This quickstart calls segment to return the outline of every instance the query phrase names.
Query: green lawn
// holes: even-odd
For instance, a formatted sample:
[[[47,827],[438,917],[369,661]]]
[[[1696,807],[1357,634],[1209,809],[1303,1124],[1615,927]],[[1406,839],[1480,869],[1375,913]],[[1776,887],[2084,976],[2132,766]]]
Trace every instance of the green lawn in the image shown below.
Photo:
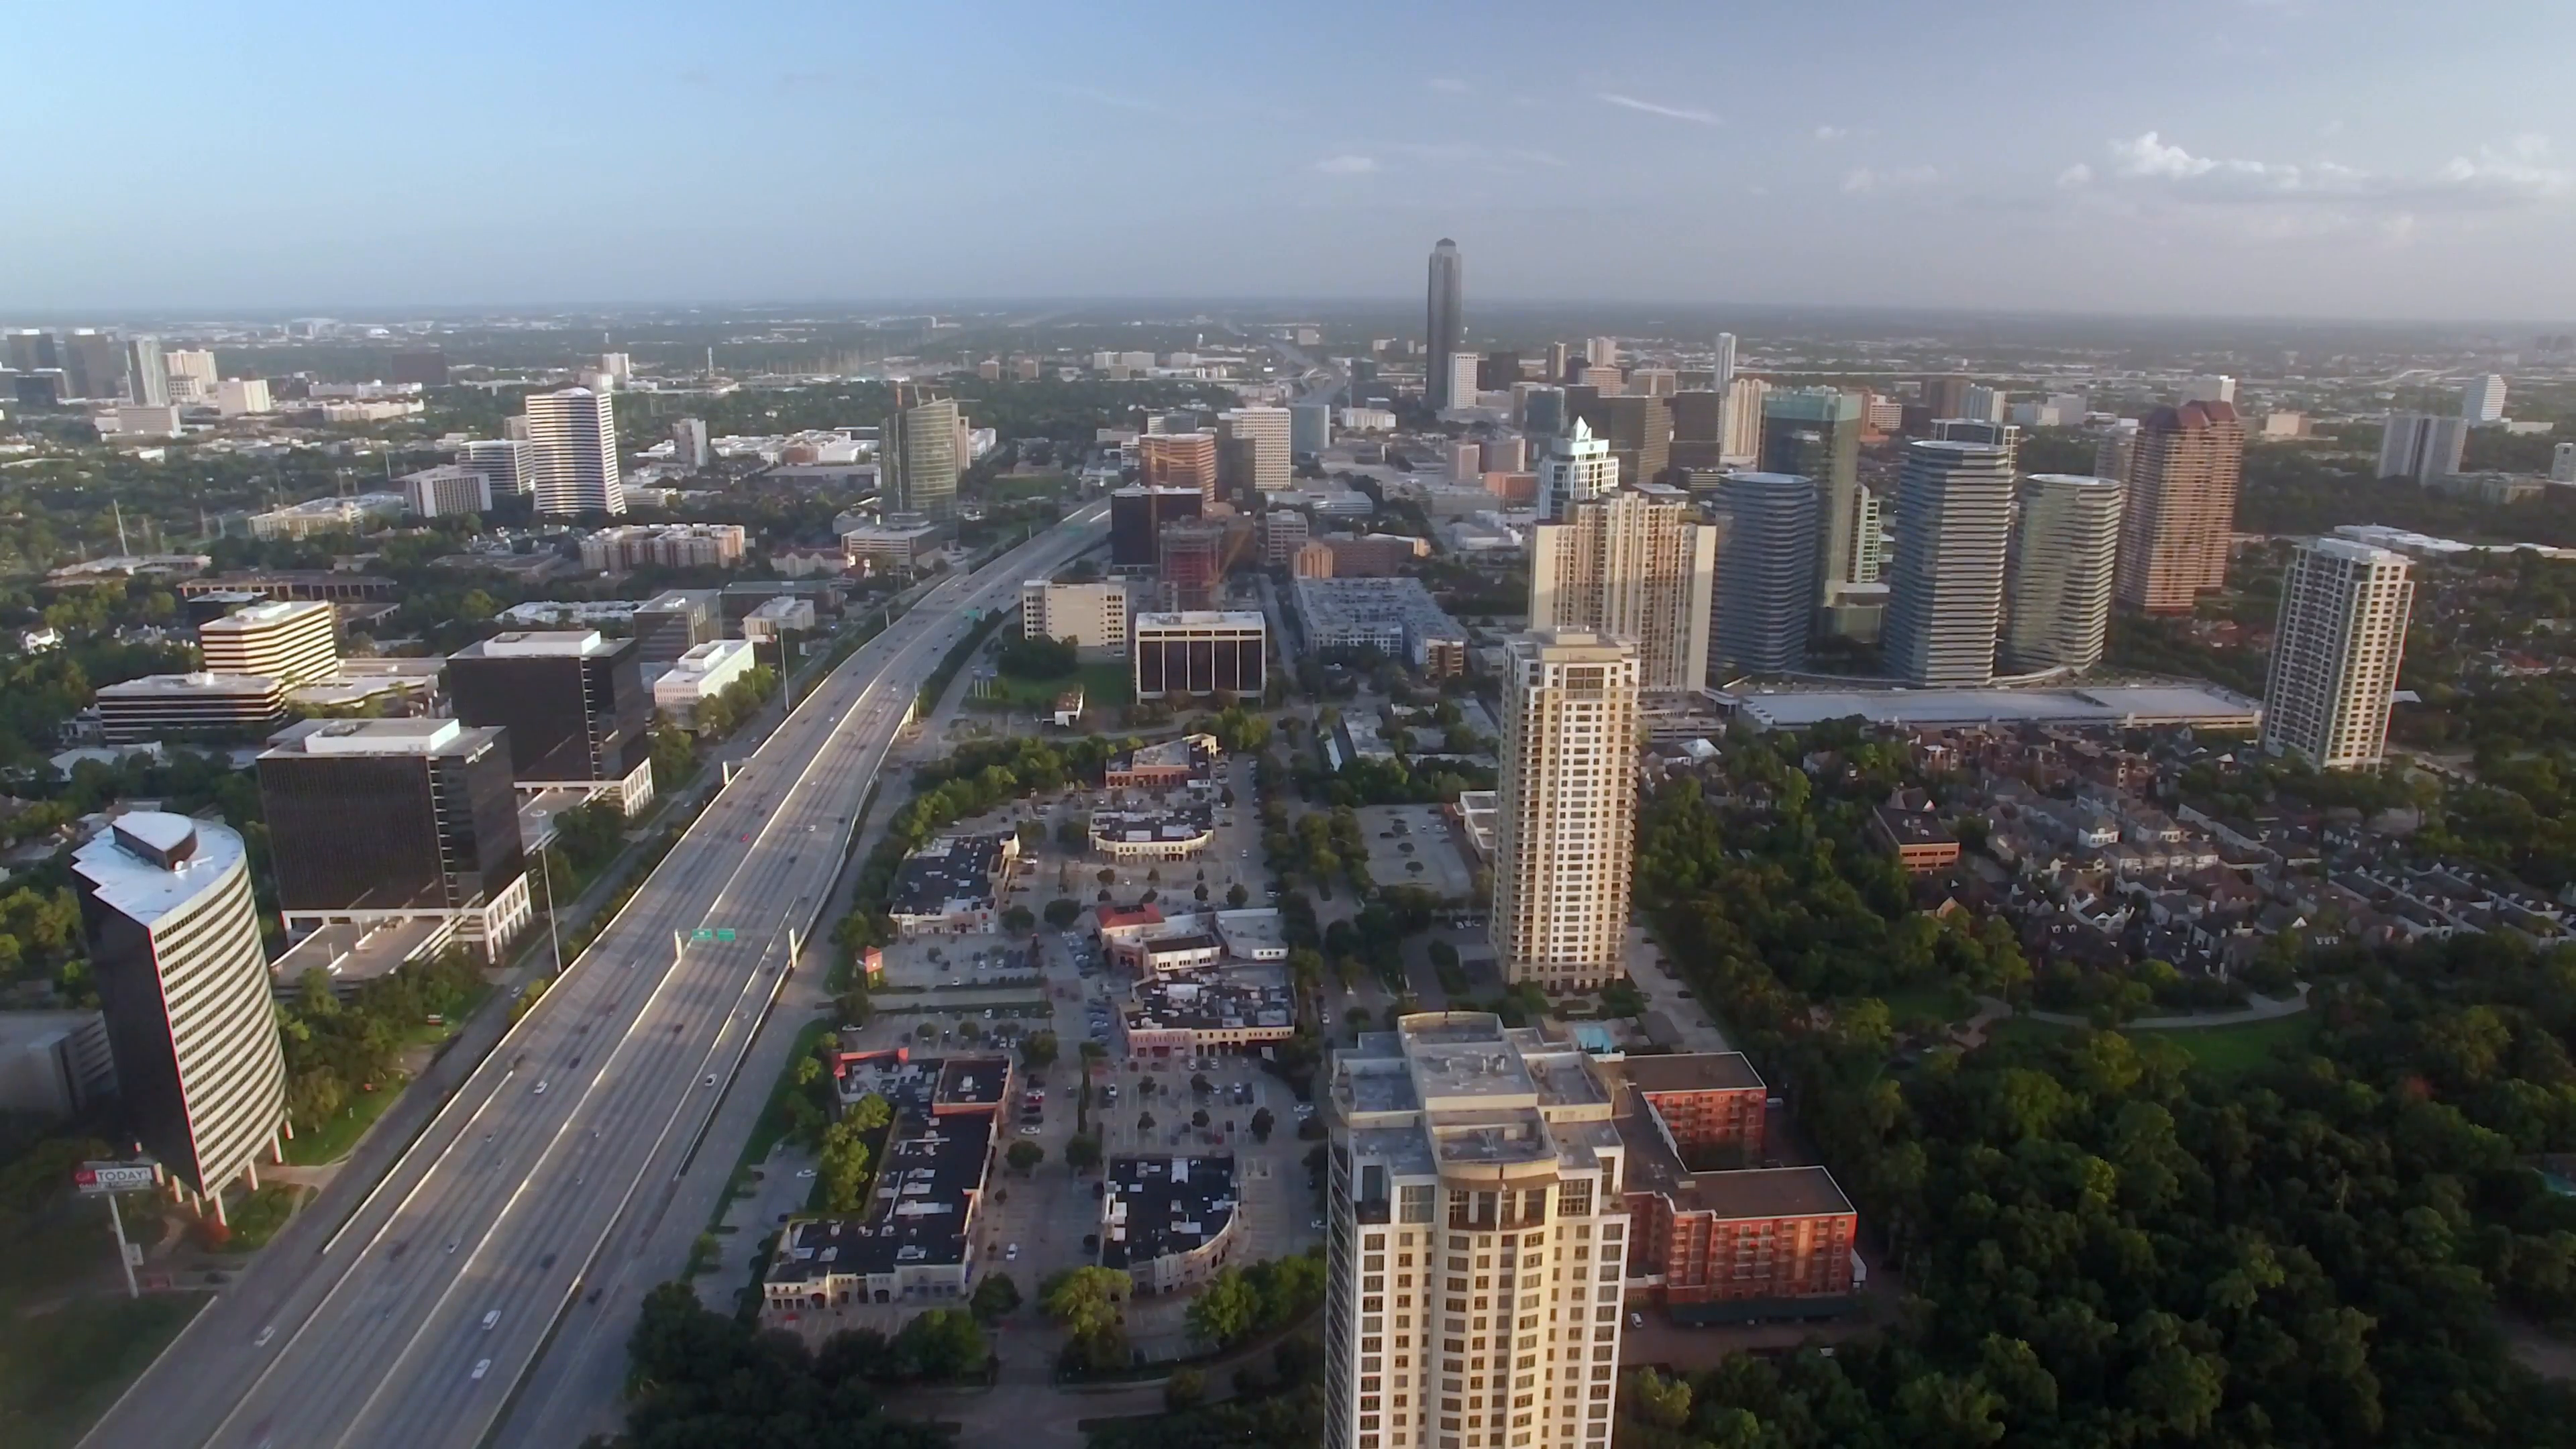
[[[1127,663],[1119,659],[1081,663],[1073,674],[1038,680],[1017,678],[1006,674],[997,676],[997,696],[984,704],[1000,704],[1012,708],[1039,709],[1049,707],[1059,695],[1078,685],[1084,692],[1086,709],[1121,707],[1132,702],[1132,678]]]
[[[16,1449],[68,1449],[209,1299],[205,1294],[156,1294],[132,1301],[122,1297],[83,1299],[31,1316],[0,1315],[0,1442]]]
[[[1964,1020],[1975,1012],[1974,1002],[1967,1002],[1967,1010],[1958,1010],[1959,1002],[1948,987],[1925,985],[1886,993],[1882,998],[1893,1019],[1900,1022],[1917,1017],[1934,1019],[1945,1023]]]
[[[2317,1028],[2313,1013],[2303,1013],[2281,1018],[2219,1027],[2131,1031],[2124,1034],[2144,1049],[2148,1043],[2162,1043],[2183,1051],[2199,1067],[2221,1077],[2234,1077],[2268,1063],[2279,1045],[2306,1042]],[[1990,1037],[1999,1040],[2047,1041],[2074,1029],[2023,1017],[1996,1022],[1990,1029]]]
[[[248,1193],[227,1192],[225,1207],[230,1234],[223,1246],[223,1251],[248,1253],[265,1246],[287,1223],[310,1190],[297,1185],[270,1184]]]
[[[317,1166],[338,1160],[352,1149],[365,1132],[400,1095],[406,1083],[400,1079],[379,1083],[376,1091],[361,1093],[336,1117],[321,1129],[303,1131],[285,1144],[286,1161],[299,1166]]]

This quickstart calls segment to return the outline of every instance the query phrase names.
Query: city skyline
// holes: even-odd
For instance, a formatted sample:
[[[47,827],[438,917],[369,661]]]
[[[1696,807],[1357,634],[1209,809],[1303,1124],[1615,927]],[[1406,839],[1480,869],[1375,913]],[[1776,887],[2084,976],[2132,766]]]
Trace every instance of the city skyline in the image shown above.
[[[222,27],[145,25],[109,44],[70,12],[23,17],[0,111],[29,135],[79,100],[72,78],[100,74],[224,95],[234,124],[292,140],[308,165],[174,170],[150,205],[191,216],[190,249],[178,265],[136,198],[67,148],[32,152],[18,180],[31,225],[0,242],[1,307],[18,310],[899,297],[1406,296],[1431,238],[1456,237],[1485,303],[1566,296],[2165,315],[2469,318],[2576,315],[2576,281],[2549,263],[2576,197],[2569,104],[2549,82],[2576,19],[2494,7],[2500,23],[2405,27],[2399,7],[2200,0],[2158,17],[2169,64],[2132,70],[2097,64],[2145,38],[2125,14],[1992,15],[1961,86],[1924,85],[1922,60],[1961,39],[1961,17],[1880,7],[1835,48],[1806,45],[1792,9],[1601,15],[1585,60],[1565,68],[1543,53],[1544,11],[1435,6],[1370,17],[1373,45],[1356,50],[1302,17],[1231,16],[1221,25],[1171,24],[1180,11],[1099,17],[1022,8],[971,56],[932,43],[930,16],[786,5],[723,17],[647,7],[603,28],[582,8],[508,16],[511,45],[493,47],[488,26],[391,13],[324,27],[257,13]],[[1143,148],[1198,176],[1196,215],[1230,245],[1140,224],[1130,201],[1090,179]],[[1263,55],[1217,107],[1124,77],[1146,34],[1171,75]],[[433,83],[457,100],[384,165],[371,97]],[[1664,241],[1568,287],[1560,239],[1575,219]],[[480,227],[477,208],[404,209],[413,185],[515,197],[513,228]],[[146,156],[167,143],[165,126],[107,109],[94,142]],[[742,228],[726,216],[723,192],[798,197],[789,226]],[[927,209],[941,224],[874,235],[861,256],[842,243],[862,217]],[[703,177],[709,205],[668,206],[673,178]],[[920,164],[933,114],[957,164]],[[870,174],[866,189],[815,189],[815,176]],[[1031,210],[1067,223],[1028,246]],[[2081,70],[2082,86],[2000,84]],[[867,62],[892,50],[923,58],[893,69]],[[621,127],[650,144],[603,145]]]

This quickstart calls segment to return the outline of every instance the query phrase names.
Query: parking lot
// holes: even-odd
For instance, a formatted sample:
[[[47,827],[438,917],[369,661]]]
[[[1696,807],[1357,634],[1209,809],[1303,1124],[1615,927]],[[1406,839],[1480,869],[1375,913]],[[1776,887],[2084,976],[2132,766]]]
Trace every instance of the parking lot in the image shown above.
[[[1439,805],[1362,806],[1356,813],[1368,851],[1368,867],[1371,878],[1381,885],[1412,884],[1444,897],[1462,897],[1472,893],[1473,867],[1458,837],[1458,829]]]

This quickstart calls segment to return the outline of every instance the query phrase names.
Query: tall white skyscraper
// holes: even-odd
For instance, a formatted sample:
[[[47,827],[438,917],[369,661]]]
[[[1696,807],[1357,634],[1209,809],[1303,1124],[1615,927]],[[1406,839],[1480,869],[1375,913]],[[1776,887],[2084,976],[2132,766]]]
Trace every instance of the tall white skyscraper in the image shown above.
[[[2039,474],[2025,478],[2020,491],[2018,520],[2013,532],[2005,655],[2013,670],[2090,669],[2103,658],[2113,594],[2124,485],[2114,480],[2081,475]]]
[[[1720,332],[1715,339],[1712,389],[1722,394],[1726,393],[1734,380],[1738,342],[1736,335],[1730,332]]]
[[[2413,593],[2410,562],[2402,553],[2328,536],[2300,543],[2283,578],[2280,610],[2271,659],[2261,737],[2266,753],[2295,756],[2322,770],[2372,768],[2382,762],[2391,698],[2399,677]]]
[[[946,520],[954,516],[958,480],[968,461],[961,435],[965,427],[956,401],[937,385],[903,382],[895,386],[880,445],[881,493],[886,511],[913,513],[935,520]]]
[[[2000,627],[2012,500],[2012,471],[2009,452],[1997,445],[1927,440],[1908,445],[1896,506],[1896,544],[1881,644],[1887,672],[1917,687],[1976,687],[1991,681]]]
[[[1616,337],[1597,336],[1586,339],[1585,352],[1587,364],[1594,366],[1615,367],[1618,361],[1619,347]]]
[[[2554,445],[2550,474],[2551,481],[2558,483],[2576,483],[2576,442],[2564,442]]]
[[[1625,1207],[1629,1138],[1610,1113],[1636,1110],[1601,1063],[1532,1029],[1507,1029],[1489,1012],[1414,1013],[1334,1054],[1328,1084],[1333,1132],[1325,1320],[1328,1449],[1450,1449],[1467,1444],[1524,1449],[1608,1449],[1618,1389],[1625,1264],[1635,1232]]]
[[[2470,420],[2463,416],[2391,411],[2384,415],[2382,444],[2376,475],[2382,478],[2406,477],[2423,483],[2460,473]]]
[[[1448,360],[1449,372],[1448,388],[1444,395],[1449,399],[1448,406],[1454,408],[1475,407],[1478,396],[1477,380],[1480,359],[1472,353],[1453,353]]]
[[[1570,430],[1550,437],[1548,451],[1540,460],[1538,511],[1541,520],[1565,520],[1575,504],[1617,488],[1619,482],[1617,460],[1611,455],[1609,439],[1595,437],[1587,421],[1577,418]]]
[[[1721,458],[1727,466],[1750,466],[1759,461],[1762,438],[1762,423],[1771,387],[1764,379],[1738,376],[1726,390]]]
[[[1641,689],[1657,693],[1699,690],[1706,682],[1718,529],[1699,520],[1685,490],[1651,484],[1608,492],[1574,505],[1567,521],[1539,525],[1531,535],[1532,582],[1528,626],[1532,631],[1585,630],[1634,643],[1638,651]]]
[[[1800,475],[1738,470],[1725,477],[1718,491],[1718,508],[1731,519],[1723,543],[1716,587],[1714,655],[1740,672],[1769,673],[1799,669],[1804,663],[1817,592],[1817,541],[1821,501],[1815,481]]]
[[[1589,989],[1623,974],[1633,858],[1639,711],[1638,655],[1635,646],[1586,632],[1561,630],[1515,635],[1507,642],[1490,937],[1506,982],[1536,981],[1547,987]]]
[[[2192,379],[2185,385],[2181,402],[2224,402],[2232,404],[2236,401],[2237,378],[2231,375],[2201,375]]]
[[[2004,423],[2008,396],[2005,390],[1980,384],[1970,384],[1962,390],[1962,416],[1981,423],[1999,424]]]
[[[537,514],[550,517],[577,517],[590,514],[622,515],[626,510],[611,396],[580,387],[552,393],[530,394],[525,401]]]
[[[2460,416],[2472,424],[2486,424],[2501,421],[2505,413],[2507,386],[2505,378],[2499,375],[2488,375],[2470,381],[2462,390]]]

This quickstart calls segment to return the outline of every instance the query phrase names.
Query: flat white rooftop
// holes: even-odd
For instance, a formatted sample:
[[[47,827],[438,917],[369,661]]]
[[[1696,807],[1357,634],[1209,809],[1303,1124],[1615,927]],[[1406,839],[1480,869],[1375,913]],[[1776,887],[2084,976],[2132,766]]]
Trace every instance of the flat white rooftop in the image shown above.
[[[2260,704],[2214,685],[2176,684],[2092,685],[2059,689],[1876,689],[1841,691],[1744,688],[1717,692],[1720,701],[1760,728],[1801,728],[1855,716],[1880,725],[1899,726],[2046,723],[2253,729],[2260,721]]]
[[[118,818],[111,828],[74,852],[73,869],[92,883],[100,901],[148,928],[213,886],[245,854],[241,836],[225,825],[162,812],[134,811]],[[172,866],[165,866],[144,852],[185,856]]]
[[[460,655],[481,655],[489,657],[584,656],[603,651],[608,644],[597,630],[532,630],[504,632],[459,651]]]

